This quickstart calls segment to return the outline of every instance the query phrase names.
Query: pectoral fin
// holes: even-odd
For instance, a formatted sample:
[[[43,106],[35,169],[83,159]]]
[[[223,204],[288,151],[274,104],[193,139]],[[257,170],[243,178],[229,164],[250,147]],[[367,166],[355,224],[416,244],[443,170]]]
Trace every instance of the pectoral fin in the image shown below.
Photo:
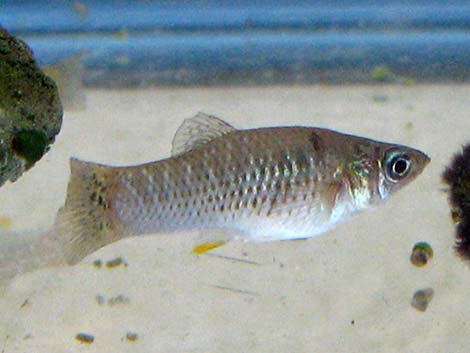
[[[200,244],[193,248],[192,253],[195,254],[200,255],[205,253],[211,250],[215,249],[224,245],[225,243],[226,242],[218,241],[216,242],[208,242]]]

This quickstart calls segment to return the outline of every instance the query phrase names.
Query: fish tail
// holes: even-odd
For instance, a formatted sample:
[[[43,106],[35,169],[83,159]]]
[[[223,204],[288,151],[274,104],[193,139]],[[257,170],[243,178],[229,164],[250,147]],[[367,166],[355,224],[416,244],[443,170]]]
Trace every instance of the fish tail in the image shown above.
[[[51,240],[45,230],[23,230],[21,231],[0,231],[0,237],[2,241],[0,248],[0,296],[4,286],[8,283],[8,281],[16,276],[43,268],[58,266],[62,266],[66,264],[55,240]]]
[[[66,261],[70,264],[74,264],[93,252],[106,245],[121,239],[123,236],[112,208],[113,196],[115,188],[113,168],[72,158],[70,162],[71,174],[67,190],[65,205],[58,211],[54,227],[54,232]]]

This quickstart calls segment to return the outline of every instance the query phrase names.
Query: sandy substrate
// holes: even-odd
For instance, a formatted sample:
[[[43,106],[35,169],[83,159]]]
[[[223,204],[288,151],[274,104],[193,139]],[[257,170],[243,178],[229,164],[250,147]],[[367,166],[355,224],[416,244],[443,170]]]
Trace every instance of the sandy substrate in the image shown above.
[[[70,156],[111,164],[124,165],[160,159],[169,156],[173,134],[182,121],[200,111],[214,114],[241,128],[281,125],[306,125],[321,126],[370,137],[410,145],[426,151],[433,159],[422,176],[382,206],[339,227],[324,236],[304,241],[259,244],[233,243],[212,252],[215,256],[189,254],[198,237],[193,234],[165,235],[128,239],[102,249],[74,267],[47,268],[17,276],[5,285],[0,296],[0,352],[202,352],[408,352],[469,352],[470,296],[469,268],[458,260],[452,252],[453,228],[440,175],[452,154],[470,137],[470,86],[425,86],[412,87],[394,86],[303,87],[183,89],[151,89],[139,91],[87,91],[87,111],[65,114],[63,129],[51,150],[40,163],[17,182],[0,188],[0,215],[8,217],[19,242],[49,227],[64,200]],[[408,262],[413,243],[423,240],[429,242],[434,250],[434,259],[425,268],[416,268]],[[417,312],[409,303],[416,289],[432,287],[436,293],[426,312]],[[104,262],[121,256],[127,264],[111,268],[92,266],[96,258]],[[94,335],[94,343],[81,343],[74,338],[78,332]],[[138,334],[136,341],[126,339],[127,332]],[[0,257],[6,252],[0,232]]]

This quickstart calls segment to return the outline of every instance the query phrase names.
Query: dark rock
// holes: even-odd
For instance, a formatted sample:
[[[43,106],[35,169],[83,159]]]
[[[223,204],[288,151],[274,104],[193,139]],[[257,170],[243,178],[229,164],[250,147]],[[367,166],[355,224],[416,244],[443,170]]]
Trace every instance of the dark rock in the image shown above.
[[[25,43],[9,34],[6,30],[0,27],[0,186],[4,184],[7,180],[14,181],[35,164],[47,151],[49,145],[53,143],[60,130],[62,122],[62,107],[59,97],[57,88],[53,80],[44,74],[35,63],[32,52]]]

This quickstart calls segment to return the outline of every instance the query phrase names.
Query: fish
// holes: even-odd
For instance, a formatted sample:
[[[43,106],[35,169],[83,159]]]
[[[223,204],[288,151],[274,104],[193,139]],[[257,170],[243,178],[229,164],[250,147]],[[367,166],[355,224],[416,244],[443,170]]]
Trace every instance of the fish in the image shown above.
[[[84,58],[88,55],[88,52],[84,51],[64,59],[54,64],[42,67],[43,72],[56,82],[60,99],[64,111],[82,111],[86,109],[86,96],[82,81],[84,76],[85,70],[83,62]]]
[[[112,166],[70,158],[71,173],[64,205],[58,212],[55,223],[55,233],[67,263],[74,264],[98,249],[126,237],[193,230],[227,234],[227,238],[202,245],[201,249],[209,250],[231,240],[258,242],[303,239],[312,237],[325,233],[352,216],[381,202],[416,178],[431,160],[425,153],[407,146],[383,142],[322,128],[297,126],[287,127],[269,127],[241,130],[214,116],[200,113],[184,121],[173,138],[171,158],[130,166]]]

